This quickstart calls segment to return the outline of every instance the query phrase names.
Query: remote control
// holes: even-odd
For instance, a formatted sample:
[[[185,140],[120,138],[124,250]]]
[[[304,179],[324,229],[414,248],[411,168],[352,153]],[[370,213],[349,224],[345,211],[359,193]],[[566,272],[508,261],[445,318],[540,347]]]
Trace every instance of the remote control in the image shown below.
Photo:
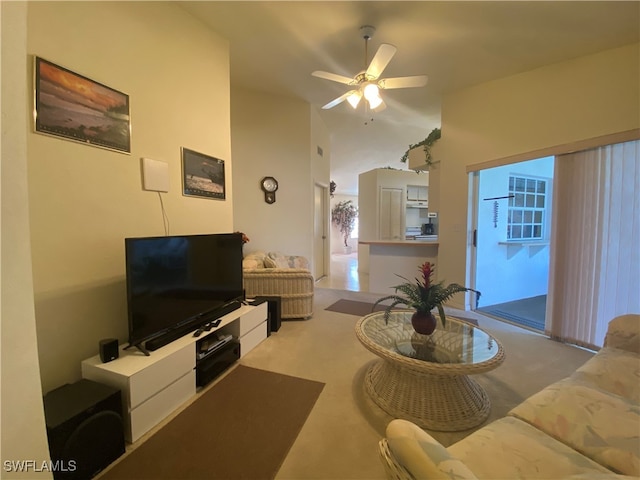
[[[198,329],[194,332],[193,336],[195,337],[199,337],[203,332],[203,330],[202,329]]]

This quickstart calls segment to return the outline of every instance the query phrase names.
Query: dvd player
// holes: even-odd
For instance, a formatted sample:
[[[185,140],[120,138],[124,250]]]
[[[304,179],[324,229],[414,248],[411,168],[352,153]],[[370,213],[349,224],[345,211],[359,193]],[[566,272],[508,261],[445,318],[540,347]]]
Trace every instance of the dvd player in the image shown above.
[[[227,334],[219,333],[209,335],[198,342],[198,346],[197,357],[198,360],[202,359],[210,354],[214,352],[233,339],[232,334]]]

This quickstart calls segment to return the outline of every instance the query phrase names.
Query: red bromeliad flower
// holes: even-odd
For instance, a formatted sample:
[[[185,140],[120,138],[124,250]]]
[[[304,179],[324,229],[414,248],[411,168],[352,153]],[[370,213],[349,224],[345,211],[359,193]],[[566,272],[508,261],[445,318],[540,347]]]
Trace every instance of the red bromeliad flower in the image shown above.
[[[419,269],[422,273],[424,282],[424,286],[427,291],[430,288],[431,284],[431,277],[433,273],[433,269],[435,265],[429,262],[426,262],[420,266]]]

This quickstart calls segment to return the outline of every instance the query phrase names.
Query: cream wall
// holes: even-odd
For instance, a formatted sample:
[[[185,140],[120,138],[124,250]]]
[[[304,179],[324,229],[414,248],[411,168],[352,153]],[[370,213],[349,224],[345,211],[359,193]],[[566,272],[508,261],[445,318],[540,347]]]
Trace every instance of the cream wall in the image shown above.
[[[126,294],[124,272],[124,237],[164,235],[163,224],[158,194],[141,189],[140,158],[147,157],[169,163],[170,191],[162,196],[169,220],[171,234],[211,233],[232,231],[232,170],[230,139],[229,55],[227,41],[215,35],[179,7],[167,2],[31,2],[28,8],[28,54],[37,55],[130,95],[132,126],[132,153],[128,155],[28,132],[28,173],[36,320],[43,390],[47,390],[80,378],[80,360],[98,353],[98,340],[116,336],[123,344],[127,339]],[[227,201],[184,197],[181,192],[181,145],[226,160]]]
[[[438,277],[449,282],[464,283],[466,279],[467,246],[471,237],[467,227],[468,181],[466,166],[619,132],[640,128],[640,66],[640,46],[636,44],[565,62],[550,65],[525,73],[487,83],[448,95],[444,98],[442,106],[442,137],[438,144],[442,188],[440,193],[439,230],[440,242],[439,257],[440,271]]]
[[[29,95],[27,85],[27,13],[26,2],[2,2],[0,6],[1,58],[1,90],[0,97],[2,102],[0,175],[1,205],[0,215],[1,223],[1,300],[1,359],[1,426],[2,478],[44,479],[53,477],[50,472],[37,472],[31,469],[19,473],[6,468],[5,461],[33,460],[40,466],[49,456],[42,403],[42,393],[36,341],[36,326],[33,299],[29,229],[27,181],[27,148],[26,141],[29,119],[27,106]]]
[[[231,114],[233,160],[236,173],[234,177],[234,226],[249,236],[250,242],[245,247],[245,253],[258,250],[267,251],[278,251],[288,254],[305,256],[313,263],[313,238],[314,186],[315,182],[328,186],[329,180],[329,146],[328,133],[308,103],[297,100],[234,87],[231,93],[232,116]],[[266,176],[274,176],[279,184],[274,204],[266,204],[260,185],[261,179]],[[319,143],[325,154],[320,158],[315,147]]]
[[[313,188],[317,185],[323,188],[324,196],[324,209],[318,205],[319,211],[316,211],[316,201],[315,197],[312,205],[313,209],[311,214],[313,219],[318,214],[318,223],[314,223],[314,229],[312,235],[312,251],[314,252],[310,258],[313,277],[317,279],[330,273],[330,259],[331,244],[328,233],[330,229],[330,198],[329,194],[331,151],[331,142],[329,132],[316,107],[311,106],[310,110],[311,128],[311,140],[309,145],[311,162],[311,169]],[[324,227],[324,234],[315,228],[316,225]],[[320,244],[323,248],[314,248],[314,244]],[[316,235],[325,239],[313,237]],[[321,148],[322,154],[317,150]]]
[[[311,137],[309,148],[310,148],[311,168],[312,180],[316,183],[326,188],[328,193],[330,178],[331,144],[329,132],[318,111],[315,107],[310,107],[310,115]],[[322,155],[318,151],[318,146],[322,151]]]

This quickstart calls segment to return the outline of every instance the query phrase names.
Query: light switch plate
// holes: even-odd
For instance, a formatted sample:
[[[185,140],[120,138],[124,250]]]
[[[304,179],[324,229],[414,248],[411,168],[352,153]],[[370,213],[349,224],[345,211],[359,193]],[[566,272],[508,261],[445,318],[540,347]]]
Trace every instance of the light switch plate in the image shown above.
[[[142,171],[143,189],[148,191],[169,192],[169,167],[168,163],[143,157],[142,160]]]

